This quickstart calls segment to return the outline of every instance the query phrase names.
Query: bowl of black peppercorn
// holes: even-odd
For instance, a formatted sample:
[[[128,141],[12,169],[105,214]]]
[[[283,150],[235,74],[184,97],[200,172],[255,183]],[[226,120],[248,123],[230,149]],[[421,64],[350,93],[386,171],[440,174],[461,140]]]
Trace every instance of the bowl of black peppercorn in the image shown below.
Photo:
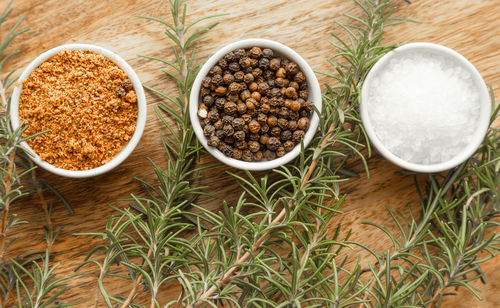
[[[278,42],[265,39],[246,39],[228,45],[219,50],[202,66],[192,86],[189,107],[191,121],[195,134],[206,150],[220,161],[232,167],[247,170],[269,170],[290,162],[300,154],[301,150],[306,147],[313,138],[317,129],[322,105],[321,89],[314,72],[304,59],[292,49]]]

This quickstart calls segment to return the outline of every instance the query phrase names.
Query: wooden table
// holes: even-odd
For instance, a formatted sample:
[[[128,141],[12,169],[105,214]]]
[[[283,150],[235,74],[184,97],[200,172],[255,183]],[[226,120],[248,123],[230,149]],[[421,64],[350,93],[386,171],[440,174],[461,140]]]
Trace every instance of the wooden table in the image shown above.
[[[174,94],[174,83],[160,72],[161,66],[157,63],[138,57],[138,54],[172,58],[171,44],[162,33],[162,27],[155,23],[136,18],[137,14],[169,18],[168,2],[160,0],[16,0],[13,17],[26,16],[24,26],[32,28],[30,32],[17,39],[11,48],[21,49],[22,53],[7,69],[22,68],[43,51],[61,44],[76,42],[101,45],[117,53],[127,60],[137,72],[143,83]],[[199,59],[205,58],[225,44],[244,38],[261,37],[277,40],[293,48],[307,60],[314,69],[329,70],[326,60],[334,51],[328,42],[330,30],[341,34],[341,29],[332,22],[333,18],[342,18],[342,13],[360,14],[352,2],[347,0],[249,0],[191,0],[189,4],[189,20],[212,13],[230,13],[220,19],[221,23],[200,42]],[[87,237],[76,237],[74,233],[102,230],[108,218],[115,213],[108,205],[126,206],[116,200],[142,191],[134,176],[150,181],[155,180],[147,156],[162,166],[165,162],[165,155],[160,146],[159,134],[163,127],[152,111],[158,100],[148,93],[148,117],[144,136],[133,154],[120,166],[108,174],[90,179],[66,179],[40,171],[39,175],[47,180],[65,195],[76,211],[72,216],[61,204],[56,203],[53,215],[53,224],[65,228],[53,248],[55,262],[60,262],[59,274],[69,274],[81,262],[88,251],[98,241],[92,241]],[[409,24],[387,29],[386,43],[424,41],[440,43],[455,49],[471,60],[500,97],[500,6],[498,0],[443,1],[415,0],[412,6],[399,0],[397,16],[421,20],[423,24]],[[337,218],[334,224],[341,223],[345,229],[352,228],[356,239],[369,245],[378,252],[390,248],[389,240],[380,232],[359,223],[366,220],[387,224],[387,215],[383,206],[403,210],[409,201],[418,207],[412,177],[394,174],[400,169],[375,154],[369,161],[372,176],[369,180],[364,176],[343,186],[343,192],[348,194],[347,201],[342,209],[345,213]],[[42,210],[37,198],[28,198],[13,205],[13,211],[32,223],[15,228],[9,235],[20,237],[13,245],[14,250],[25,248],[44,249],[43,226]],[[500,303],[500,265],[498,257],[488,262],[484,267],[489,284],[480,287],[484,301],[480,302],[465,290],[459,290],[459,296],[447,299],[443,307],[497,307]],[[69,289],[64,296],[67,300],[79,302],[79,307],[88,307],[92,303],[96,288],[97,268],[85,266],[81,271],[82,275],[72,280]],[[223,172],[228,168],[220,166],[205,174],[203,183],[212,185],[211,191],[232,204],[239,194],[232,178]],[[130,284],[108,286],[109,293],[125,295],[129,292]],[[175,298],[180,288],[172,285],[161,294],[163,300]],[[203,198],[199,204],[216,211],[222,202]],[[201,159],[205,163],[215,162],[213,157],[205,156]],[[332,81],[318,75],[321,83]],[[0,9],[9,1],[0,0]]]

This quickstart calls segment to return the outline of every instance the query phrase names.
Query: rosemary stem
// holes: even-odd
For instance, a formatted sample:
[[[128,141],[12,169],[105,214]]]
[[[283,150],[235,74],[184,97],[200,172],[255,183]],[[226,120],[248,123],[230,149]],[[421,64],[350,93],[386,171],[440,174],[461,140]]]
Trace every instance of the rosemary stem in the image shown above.
[[[187,76],[188,65],[187,67],[187,56],[184,50],[185,45],[184,38],[184,29],[176,31],[176,33],[179,38],[180,44],[182,46],[181,51],[182,62],[181,71],[181,75],[184,81]],[[142,282],[143,274],[141,273],[134,282],[133,287],[129,293],[126,299],[120,307],[125,308],[129,305],[133,297],[136,293],[139,285]],[[182,116],[185,117],[188,115],[188,102],[189,98],[188,95],[188,91],[184,86],[183,91],[184,107],[182,111]],[[181,156],[185,156],[185,147],[187,135],[185,128],[182,131],[182,138],[180,144],[181,149],[180,150]],[[147,255],[148,259],[151,256],[154,243],[151,241],[149,249]],[[167,213],[170,208],[170,205],[167,205],[162,213],[162,217]],[[162,223],[155,231],[155,235],[159,235],[158,234],[162,227]],[[151,307],[154,307],[154,303],[155,295],[152,295],[151,303]],[[181,23],[179,16],[177,16],[177,24]],[[180,160],[183,157],[179,157]]]
[[[0,259],[3,259],[5,251],[6,236],[7,228],[7,221],[9,213],[10,203],[10,199],[9,195],[11,190],[11,176],[13,169],[15,157],[15,152],[13,149],[9,156],[9,161],[8,170],[4,178],[4,191],[6,198],[4,202],[4,209],[2,217],[0,231],[1,229],[0,238]]]

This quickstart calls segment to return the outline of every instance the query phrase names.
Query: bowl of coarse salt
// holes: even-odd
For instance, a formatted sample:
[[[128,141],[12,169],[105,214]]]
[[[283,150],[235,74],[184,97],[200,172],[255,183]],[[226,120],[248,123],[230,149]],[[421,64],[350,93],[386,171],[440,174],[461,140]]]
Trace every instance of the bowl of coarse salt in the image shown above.
[[[467,59],[452,49],[432,43],[410,43],[394,50],[382,57],[371,69],[364,82],[361,95],[361,118],[370,141],[384,157],[400,167],[417,172],[440,172],[457,166],[469,158],[481,144],[487,132],[491,111],[491,105],[488,90],[479,72]]]

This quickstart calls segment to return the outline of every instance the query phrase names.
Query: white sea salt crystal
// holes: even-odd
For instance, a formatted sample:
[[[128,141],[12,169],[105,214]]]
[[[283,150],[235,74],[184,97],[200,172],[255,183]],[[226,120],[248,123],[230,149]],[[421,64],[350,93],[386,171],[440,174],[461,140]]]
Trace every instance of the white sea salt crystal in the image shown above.
[[[409,52],[394,56],[384,68],[375,75],[368,91],[368,114],[375,133],[384,146],[392,153],[406,161],[421,164],[434,164],[447,161],[457,155],[472,139],[479,119],[480,108],[479,91],[473,81],[471,74],[456,60],[440,55],[429,52]]]

